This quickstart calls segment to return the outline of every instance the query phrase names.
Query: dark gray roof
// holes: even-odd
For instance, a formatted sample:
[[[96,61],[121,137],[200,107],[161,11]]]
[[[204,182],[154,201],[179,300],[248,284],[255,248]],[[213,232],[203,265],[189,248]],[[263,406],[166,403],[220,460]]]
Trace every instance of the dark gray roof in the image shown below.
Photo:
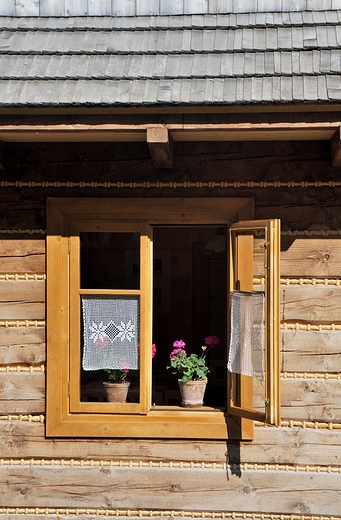
[[[341,10],[308,12],[137,17],[16,18],[0,17],[0,106],[82,106],[182,104],[186,105],[313,102],[339,102],[341,97]]]

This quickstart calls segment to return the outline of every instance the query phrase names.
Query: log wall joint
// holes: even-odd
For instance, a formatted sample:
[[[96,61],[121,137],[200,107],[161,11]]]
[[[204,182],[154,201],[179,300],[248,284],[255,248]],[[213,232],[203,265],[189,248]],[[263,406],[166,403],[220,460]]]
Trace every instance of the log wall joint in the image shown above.
[[[202,511],[158,510],[127,510],[121,509],[115,510],[111,509],[81,508],[56,508],[50,507],[46,508],[38,507],[0,507],[0,514],[9,516],[14,515],[33,515],[35,516],[40,515],[48,517],[56,515],[57,519],[60,515],[75,516],[79,516],[83,519],[88,517],[93,520],[93,515],[100,516],[121,518],[122,517],[128,517],[133,520],[144,518],[153,518],[157,520],[164,518],[171,519],[175,518],[204,519],[210,519],[265,520],[340,520],[341,517],[331,516],[327,515],[287,514],[232,511]]]
[[[22,280],[29,281],[33,281],[31,280],[37,281],[46,280],[46,274],[26,274],[28,273],[23,274],[19,274],[17,273],[13,274],[9,274],[5,273],[7,274],[0,274],[0,280],[11,281],[24,281]]]
[[[45,320],[1,320],[0,323],[0,327],[6,327],[4,328],[11,327],[43,327],[47,326]]]
[[[337,188],[341,187],[341,181],[328,180],[326,181],[235,181],[231,182],[225,181],[155,181],[156,182],[146,181],[139,182],[133,181],[121,181],[113,182],[107,181],[103,182],[93,181],[0,181],[0,188],[57,188],[70,189],[74,188],[81,189],[87,188],[92,189],[102,188],[109,189],[178,189],[242,189],[257,189],[284,188],[293,189],[297,188],[301,189],[308,188],[320,189],[327,188]],[[25,234],[44,233],[44,230],[35,230],[23,229],[19,232]],[[20,230],[2,230],[0,233],[4,232],[9,233],[18,233]],[[317,230],[309,230],[310,236],[314,236]],[[290,235],[290,229],[286,232]],[[324,232],[328,235],[328,229]]]
[[[85,459],[61,458],[46,459],[22,458],[18,459],[8,458],[0,458],[0,466],[14,466],[67,467],[74,467],[127,468],[131,469],[138,468],[182,469],[191,470],[216,470],[231,471],[240,470],[244,472],[248,471],[271,472],[292,472],[341,474],[341,465],[335,465],[297,464],[273,463],[246,463],[206,462],[180,461],[111,460]]]

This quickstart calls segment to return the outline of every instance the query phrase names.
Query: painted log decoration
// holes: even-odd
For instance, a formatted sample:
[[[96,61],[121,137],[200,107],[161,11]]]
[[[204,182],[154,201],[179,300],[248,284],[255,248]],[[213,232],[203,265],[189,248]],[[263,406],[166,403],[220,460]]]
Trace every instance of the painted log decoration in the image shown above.
[[[341,186],[330,164],[326,143],[316,142],[317,153],[310,154],[311,144],[303,142],[281,144],[280,154],[277,144],[225,143],[223,150],[217,145],[176,143],[175,163],[180,181],[174,181],[170,172],[164,170],[161,182],[151,161],[147,142],[130,145],[64,143],[63,148],[55,144],[6,143],[6,158],[12,169],[0,194],[3,215],[0,238],[0,427],[0,485],[4,492],[0,497],[0,513],[16,520],[38,520],[52,514],[68,520],[80,516],[85,519],[107,515],[119,517],[132,516],[170,516],[230,517],[271,518],[275,515],[295,515],[296,520],[322,516],[327,519],[339,514],[341,460],[339,450],[341,440],[340,347],[341,325],[339,315],[341,215],[338,202]],[[280,429],[255,425],[251,442],[120,439],[46,439],[45,434],[45,201],[46,197],[134,196],[138,197],[185,196],[249,197],[254,195],[256,219],[274,216],[282,219],[281,284],[281,335],[282,357],[281,373],[282,424]],[[324,176],[324,185],[314,180],[302,187],[296,173],[287,173],[289,158],[294,171],[302,164],[302,179],[312,171]],[[250,187],[251,174],[244,164],[252,165],[254,178],[260,178],[269,170],[267,187],[257,181]],[[82,153],[82,174],[74,168],[74,159]],[[256,277],[261,273],[261,248],[256,255]],[[232,177],[225,181],[221,173],[228,168]],[[114,183],[110,189],[100,186],[101,181]],[[47,156],[52,168],[41,167]],[[290,184],[296,174],[297,187]],[[122,171],[134,172],[127,178]],[[143,165],[145,169],[143,176],[138,169]],[[110,151],[104,161],[103,150]],[[280,188],[274,184],[283,178]],[[19,206],[24,193],[25,203]],[[313,205],[318,200],[319,210]],[[302,214],[302,203],[307,210]],[[317,159],[318,153],[326,159]]]

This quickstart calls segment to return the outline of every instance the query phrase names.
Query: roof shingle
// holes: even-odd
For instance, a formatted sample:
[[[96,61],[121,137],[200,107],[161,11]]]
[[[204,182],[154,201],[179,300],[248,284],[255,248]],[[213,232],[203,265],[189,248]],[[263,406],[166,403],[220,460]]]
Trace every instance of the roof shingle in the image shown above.
[[[0,18],[0,86],[1,90],[0,105],[51,106],[177,104],[225,104],[315,102],[330,100],[335,102],[341,100],[341,28],[339,24],[341,12],[304,12],[244,13],[221,15],[198,15],[142,17],[20,18]]]

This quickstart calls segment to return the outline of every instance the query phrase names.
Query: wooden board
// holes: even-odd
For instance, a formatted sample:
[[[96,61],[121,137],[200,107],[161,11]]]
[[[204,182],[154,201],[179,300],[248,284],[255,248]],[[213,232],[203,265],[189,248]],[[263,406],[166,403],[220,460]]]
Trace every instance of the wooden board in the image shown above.
[[[281,412],[282,420],[290,420],[294,419],[302,421],[341,422],[341,390],[340,379],[334,378],[325,379],[316,377],[303,377],[303,375],[298,375],[295,377],[285,377],[281,379],[280,390],[281,388]],[[264,411],[264,383],[254,380],[253,382],[254,408],[261,411]]]
[[[0,365],[35,365],[44,363],[46,359],[45,331],[45,327],[0,327]]]
[[[285,235],[281,237],[281,245],[280,268],[282,278],[334,278],[339,278],[341,270],[341,244],[339,238],[312,238],[308,237],[302,238],[295,238]],[[256,276],[262,276],[263,272],[263,241],[257,238],[255,246],[255,259],[254,268]]]
[[[13,0],[15,4],[15,15],[18,16],[39,16],[39,4],[40,3],[35,0],[21,0],[20,2],[16,0]]]
[[[301,283],[287,284],[282,283],[280,287],[280,318],[282,322],[290,324],[295,323],[323,325],[324,324],[337,324],[341,323],[341,285],[318,283],[314,285],[310,283],[308,284]],[[264,290],[262,285],[254,284],[254,291],[260,291]]]
[[[183,14],[183,0],[160,0],[160,14],[163,15],[170,15]]]
[[[89,14],[90,16],[94,15],[109,16],[111,15],[111,0],[88,0],[88,8]]]
[[[135,0],[136,8],[136,15],[143,15],[141,16],[150,15],[154,15],[159,14],[159,5],[158,0]]]
[[[310,379],[281,379],[281,407],[282,419],[288,419],[309,420],[327,422],[332,421],[337,422],[341,422],[341,389],[340,380]]]
[[[0,320],[43,320],[45,317],[45,282],[42,280],[0,280]]]
[[[15,13],[14,0],[2,0],[0,3],[0,15],[3,16],[3,15],[10,16],[14,16]]]
[[[198,511],[256,511],[260,513],[331,515],[338,515],[341,495],[340,486],[340,473],[273,470],[249,470],[237,469],[227,473],[224,469],[192,469],[148,467],[125,468],[104,466],[90,467],[71,465],[26,465],[0,465],[0,486],[3,492],[0,496],[0,506],[23,507],[33,503],[35,507],[72,507],[112,509],[156,509]]]
[[[281,333],[282,362],[281,367],[283,372],[328,372],[333,373],[341,372],[341,330],[322,331],[288,330],[282,330]]]
[[[9,239],[0,241],[0,274],[45,274],[45,240],[43,236],[41,239],[35,239],[33,238],[25,240],[21,239]]]
[[[298,277],[314,277],[318,278],[333,277],[339,277],[341,265],[341,245],[339,239],[327,238],[300,238],[282,237],[281,242],[282,251],[281,252],[281,277],[291,276]]]
[[[311,323],[315,322],[319,324],[326,323],[339,323],[341,320],[341,286],[323,285],[281,285],[281,320],[288,322],[306,322]]]
[[[184,0],[184,11],[182,11],[186,14],[190,14],[201,13],[207,12],[207,4],[208,4],[207,0]]]
[[[170,461],[223,463],[227,461],[231,464],[248,463],[312,464],[321,465],[341,465],[341,429],[336,430],[293,427],[272,428],[266,427],[255,427],[253,442],[228,443],[224,441],[142,440],[107,439],[103,441],[96,439],[78,439],[72,442],[68,439],[48,439],[44,438],[45,426],[42,422],[33,422],[12,420],[8,421],[2,420],[0,424],[2,433],[0,437],[0,458],[5,458],[9,456],[8,446],[11,446],[10,454],[12,458],[46,458],[50,459],[69,458],[99,460],[145,461],[166,462]]]
[[[61,16],[65,15],[64,4],[58,0],[39,0],[40,10],[40,15],[43,16]]]
[[[86,16],[88,13],[88,0],[64,0],[64,4],[65,14],[69,16]]]
[[[27,373],[23,372],[19,373],[0,372],[0,414],[32,414],[43,413],[45,410],[45,374],[40,372],[34,373]]]

